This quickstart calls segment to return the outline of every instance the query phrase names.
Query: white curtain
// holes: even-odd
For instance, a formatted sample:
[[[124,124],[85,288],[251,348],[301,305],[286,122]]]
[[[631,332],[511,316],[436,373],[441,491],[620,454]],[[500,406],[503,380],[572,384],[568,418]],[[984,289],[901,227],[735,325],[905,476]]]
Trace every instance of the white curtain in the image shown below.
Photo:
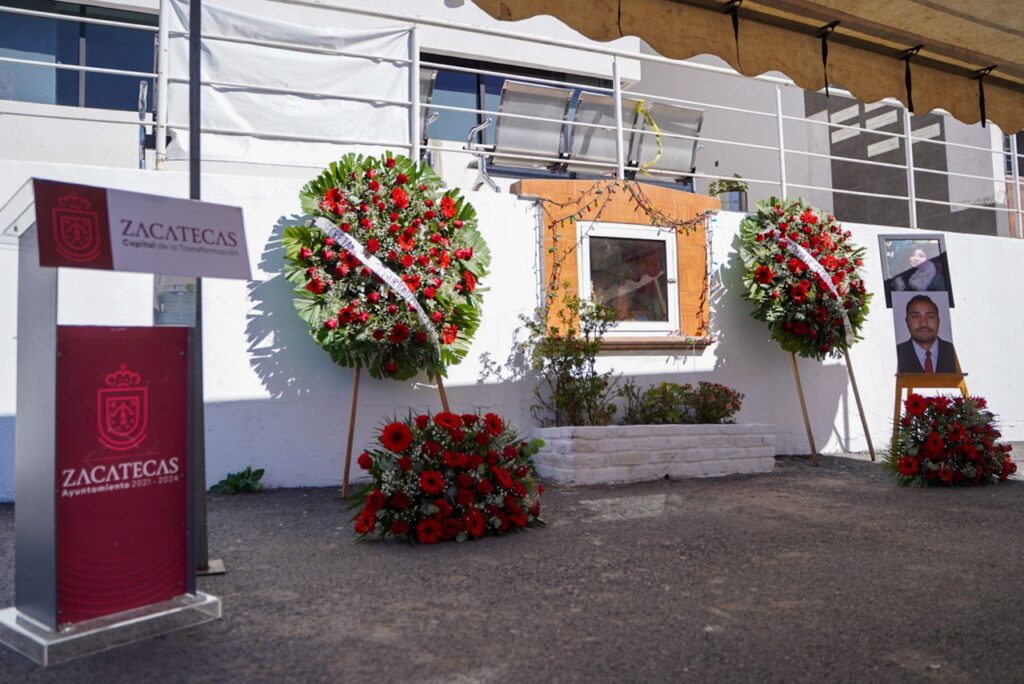
[[[409,129],[409,107],[379,100],[409,102],[411,95],[411,26],[353,29],[341,27],[346,15],[335,11],[285,6],[305,23],[290,23],[258,13],[257,7],[274,3],[249,2],[252,12],[204,2],[202,17],[202,80],[226,85],[202,85],[202,128],[223,131],[202,134],[203,160],[276,164],[323,166],[351,150],[374,154],[389,149],[408,155]],[[169,54],[168,121],[174,139],[168,148],[168,159],[187,160],[189,147],[188,46],[189,0],[171,0]],[[302,95],[273,92],[267,89],[291,89],[305,91]],[[343,96],[370,98],[372,102],[341,100]],[[366,55],[374,60],[333,53],[337,52]],[[295,138],[316,138],[315,142]]]

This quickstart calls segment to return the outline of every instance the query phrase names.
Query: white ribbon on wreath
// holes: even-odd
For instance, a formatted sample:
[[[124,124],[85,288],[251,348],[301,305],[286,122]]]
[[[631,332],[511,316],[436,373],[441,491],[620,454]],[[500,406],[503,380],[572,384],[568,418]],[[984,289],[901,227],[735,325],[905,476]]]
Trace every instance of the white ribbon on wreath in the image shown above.
[[[805,249],[794,241],[786,238],[787,248],[824,282],[829,289],[836,297],[837,302],[841,301],[842,297],[832,281],[831,276],[821,264]],[[844,326],[846,342],[848,346],[853,343],[854,335],[852,327],[845,309],[840,302],[839,306]]]
[[[386,266],[375,256],[367,251],[358,241],[349,234],[342,231],[333,223],[324,217],[316,217],[313,222],[316,227],[332,238],[341,246],[351,253],[376,275],[387,286],[411,307],[424,327],[439,357],[440,353],[440,342],[434,324],[401,277]]]

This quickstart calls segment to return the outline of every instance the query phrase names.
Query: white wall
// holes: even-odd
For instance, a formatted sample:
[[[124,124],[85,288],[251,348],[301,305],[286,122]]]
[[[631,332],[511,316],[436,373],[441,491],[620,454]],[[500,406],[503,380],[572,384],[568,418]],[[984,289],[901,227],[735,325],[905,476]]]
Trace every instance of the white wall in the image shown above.
[[[334,366],[312,340],[292,308],[290,287],[280,278],[281,256],[278,244],[282,224],[295,214],[301,179],[204,176],[204,199],[243,207],[254,280],[249,282],[208,279],[204,288],[208,481],[250,464],[266,468],[269,485],[330,485],[339,482],[353,372]],[[750,305],[738,297],[738,272],[732,260],[740,215],[722,213],[714,224],[714,254],[726,288],[718,299],[714,320],[718,343],[697,354],[630,353],[604,357],[601,364],[638,377],[641,382],[710,380],[730,385],[747,394],[741,420],[776,425],[779,453],[806,453],[807,447],[788,356],[769,340],[765,326],[749,317]],[[519,314],[531,311],[536,302],[536,212],[533,204],[505,194],[469,193],[494,257],[492,274],[486,279],[485,316],[471,352],[463,364],[452,369],[446,385],[455,410],[478,406],[500,412],[524,430],[529,428],[530,383],[506,366]],[[1014,314],[1018,289],[1004,284],[1024,257],[1024,242],[978,236],[946,234],[956,305],[952,315],[957,347],[972,390],[988,397],[1009,439],[1024,439],[1024,362],[1006,345],[1024,336],[1024,320]],[[890,430],[895,364],[892,316],[884,307],[876,235],[896,230],[847,224],[858,244],[868,247],[868,289],[880,294],[853,356],[876,447],[884,447]],[[843,364],[799,362],[819,448],[826,453],[866,448]],[[185,197],[188,183],[184,174],[13,162],[0,166],[0,198],[5,198],[32,175]],[[0,248],[0,498],[10,498],[13,487],[14,329],[15,251]],[[386,417],[440,407],[435,389],[420,384],[366,379],[362,381],[355,444],[360,449]],[[83,284],[77,295],[85,301],[99,301],[89,313],[105,318],[114,315],[117,300],[133,301],[132,310],[142,323],[150,286],[146,276],[107,275],[114,280],[94,281],[96,295],[89,296]],[[76,322],[84,322],[86,311],[82,304]]]

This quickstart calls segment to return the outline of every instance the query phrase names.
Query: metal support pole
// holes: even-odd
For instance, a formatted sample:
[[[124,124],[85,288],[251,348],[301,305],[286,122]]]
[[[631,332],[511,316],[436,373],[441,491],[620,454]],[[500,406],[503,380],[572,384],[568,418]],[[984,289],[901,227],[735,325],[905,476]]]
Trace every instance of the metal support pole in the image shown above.
[[[612,66],[614,105],[616,132],[616,177],[620,180],[624,179],[625,175],[625,158],[622,109],[622,94],[620,77],[619,64],[617,56],[612,56]]]
[[[169,0],[161,0],[159,12],[159,28],[157,36],[157,74],[155,112],[156,117],[155,140],[155,159],[156,169],[161,169],[166,162],[166,136],[168,116],[167,95],[168,85],[170,5]]]
[[[780,190],[783,199],[788,195],[788,187],[786,171],[783,110],[782,103],[781,86],[776,83],[775,90],[776,118],[777,124],[777,136],[778,142]]]
[[[410,131],[411,157],[414,162],[418,163],[420,159],[422,138],[421,123],[423,119],[420,100],[420,61],[418,27],[414,24],[410,30],[410,51],[411,55],[410,78],[410,106],[409,110],[410,122]]]
[[[903,109],[903,117],[905,137],[904,140],[906,155],[907,181],[909,208],[909,227],[917,229],[918,225],[916,203],[916,195],[913,148],[913,140],[911,134],[911,115],[908,109]]]
[[[1011,166],[1015,215],[1015,237],[1019,238],[1024,237],[1024,225],[1022,225],[1022,220],[1023,214],[1021,204],[1020,175],[1019,160],[1019,153],[1016,133],[1009,136],[1010,144]]]
[[[195,321],[193,331],[190,358],[191,391],[190,400],[191,436],[193,447],[193,458],[192,469],[194,474],[196,567],[200,574],[218,574],[224,572],[223,561],[209,559],[208,545],[205,474],[205,407],[203,383],[203,352],[202,279],[196,277],[195,292]],[[201,200],[201,22],[202,0],[190,0],[189,42],[189,165],[190,199]]]

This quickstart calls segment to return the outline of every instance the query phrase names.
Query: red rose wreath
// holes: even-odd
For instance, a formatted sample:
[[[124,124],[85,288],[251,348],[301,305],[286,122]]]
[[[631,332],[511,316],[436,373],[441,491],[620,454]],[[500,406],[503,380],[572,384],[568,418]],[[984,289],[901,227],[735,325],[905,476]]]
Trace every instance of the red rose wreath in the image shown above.
[[[432,376],[445,375],[447,365],[458,363],[466,354],[481,317],[481,292],[477,282],[486,275],[490,254],[476,227],[476,213],[457,190],[442,191],[440,179],[429,168],[389,153],[378,158],[351,154],[331,165],[301,190],[302,207],[317,224],[338,232],[333,236],[316,226],[292,226],[285,231],[286,277],[295,285],[298,314],[308,323],[314,339],[343,367],[366,367],[375,378],[409,379],[423,369]],[[406,288],[411,297],[398,289]]]
[[[747,298],[755,303],[754,317],[768,323],[772,338],[778,341],[784,350],[819,360],[829,355],[841,356],[844,349],[860,338],[858,334],[865,320],[871,296],[866,290],[862,271],[864,248],[855,247],[850,241],[851,233],[843,230],[833,215],[816,210],[800,200],[771,199],[758,203],[757,213],[744,219],[741,224],[739,253],[745,267],[743,281]]]

